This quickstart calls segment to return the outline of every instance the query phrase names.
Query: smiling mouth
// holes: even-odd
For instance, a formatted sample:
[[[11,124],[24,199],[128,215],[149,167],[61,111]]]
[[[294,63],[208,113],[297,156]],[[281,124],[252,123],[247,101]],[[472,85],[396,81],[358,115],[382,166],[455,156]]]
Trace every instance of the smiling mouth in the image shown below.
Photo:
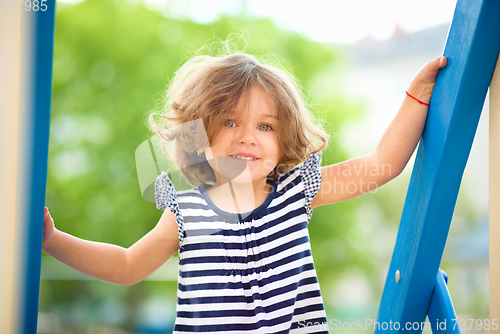
[[[233,156],[231,155],[232,158],[241,159],[239,160],[253,161],[258,160],[258,158],[248,157],[237,156]]]

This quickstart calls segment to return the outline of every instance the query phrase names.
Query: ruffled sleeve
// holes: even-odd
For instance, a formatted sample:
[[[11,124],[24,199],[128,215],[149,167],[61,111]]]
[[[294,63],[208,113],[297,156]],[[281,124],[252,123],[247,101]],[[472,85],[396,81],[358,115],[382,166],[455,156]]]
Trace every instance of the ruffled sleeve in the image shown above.
[[[168,207],[172,213],[176,214],[175,215],[178,227],[179,243],[181,245],[184,235],[183,223],[184,221],[179,206],[177,202],[177,194],[173,185],[166,172],[162,172],[157,178],[155,182],[155,195],[156,205],[158,209],[164,209]]]
[[[321,174],[319,169],[321,161],[322,156],[322,152],[318,152],[309,156],[306,160],[300,167],[300,172],[302,180],[304,184],[305,191],[306,207],[308,218],[310,221],[312,214],[311,203],[320,187],[321,183]]]

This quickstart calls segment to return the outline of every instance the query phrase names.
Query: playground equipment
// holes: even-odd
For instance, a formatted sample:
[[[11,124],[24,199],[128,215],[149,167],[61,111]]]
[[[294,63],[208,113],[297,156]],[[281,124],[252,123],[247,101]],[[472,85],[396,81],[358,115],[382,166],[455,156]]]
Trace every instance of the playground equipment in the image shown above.
[[[458,0],[443,55],[448,58],[448,64],[438,75],[424,133],[420,143],[404,207],[395,247],[379,310],[378,323],[398,323],[400,329],[379,327],[376,331],[407,331],[403,324],[424,322],[427,315],[435,331],[459,333],[459,327],[453,325],[456,318],[446,284],[446,280],[439,268],[461,180],[471,147],[488,87],[491,81],[490,96],[490,319],[500,319],[500,287],[496,283],[500,281],[500,205],[500,83],[500,69],[493,75],[500,48],[500,2],[496,0]],[[7,8],[0,12],[0,101],[2,105],[0,116],[0,209],[3,215],[0,239],[0,264],[3,270],[0,279],[0,333],[36,333],[39,291],[40,267],[48,151],[55,4],[55,0],[43,0],[36,11],[31,5],[29,10],[15,2],[14,10]],[[446,328],[437,326],[447,320]],[[421,332],[420,328],[411,331]]]
[[[434,332],[441,331],[435,324],[447,321],[445,332],[454,333],[460,332],[451,300],[442,274],[439,269],[462,177],[477,127],[485,98],[491,81],[500,48],[500,2],[487,0],[460,0],[457,4],[443,53],[448,59],[448,65],[439,72],[436,82],[423,135],[419,147],[406,198],[393,255],[380,306],[378,318],[379,323],[397,323],[401,328],[393,331],[404,331],[406,324],[423,323],[427,314]],[[499,295],[491,294],[497,289],[493,287],[490,294],[492,319],[499,319],[498,308]],[[498,198],[490,198],[490,207],[498,206]],[[498,223],[500,216],[490,216],[490,224]],[[498,262],[498,253],[490,253],[490,265],[495,256]],[[498,172],[498,165],[490,167],[490,173]],[[490,278],[491,286],[498,281],[498,276]],[[491,116],[493,122],[499,117]],[[497,150],[492,156],[499,156]],[[489,245],[497,243],[495,239]]]
[[[489,259],[490,285],[490,319],[500,319],[500,285],[497,283],[500,282],[500,243],[497,241],[500,240],[500,206],[497,204],[500,203],[500,105],[500,55],[499,57],[491,83],[489,97],[490,101],[489,144],[489,197],[490,201],[489,214],[489,240],[490,254]]]
[[[0,264],[2,271],[0,278],[0,333],[36,333],[40,279],[41,257],[48,151],[52,79],[55,0],[42,1],[17,1],[1,2],[0,21],[0,198],[0,212],[2,212],[0,240]]]

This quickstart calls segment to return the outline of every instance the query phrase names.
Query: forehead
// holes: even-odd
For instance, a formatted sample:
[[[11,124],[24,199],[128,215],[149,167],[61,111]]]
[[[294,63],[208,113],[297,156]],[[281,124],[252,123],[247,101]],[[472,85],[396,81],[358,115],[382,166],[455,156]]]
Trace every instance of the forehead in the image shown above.
[[[244,94],[240,98],[233,114],[240,115],[246,117],[253,117],[273,119],[278,119],[278,112],[275,103],[269,94],[265,92],[263,88],[257,87],[252,87]]]

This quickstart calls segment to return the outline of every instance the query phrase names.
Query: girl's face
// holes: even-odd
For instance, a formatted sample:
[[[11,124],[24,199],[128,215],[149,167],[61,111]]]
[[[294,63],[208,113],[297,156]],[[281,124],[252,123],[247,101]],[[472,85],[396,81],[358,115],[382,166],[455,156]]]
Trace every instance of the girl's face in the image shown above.
[[[209,149],[205,152],[209,163],[216,173],[219,181],[230,181],[241,183],[248,183],[265,182],[269,173],[276,167],[280,157],[278,137],[275,130],[278,125],[277,112],[270,97],[260,87],[253,87],[245,98],[241,99],[232,115],[228,118]]]

